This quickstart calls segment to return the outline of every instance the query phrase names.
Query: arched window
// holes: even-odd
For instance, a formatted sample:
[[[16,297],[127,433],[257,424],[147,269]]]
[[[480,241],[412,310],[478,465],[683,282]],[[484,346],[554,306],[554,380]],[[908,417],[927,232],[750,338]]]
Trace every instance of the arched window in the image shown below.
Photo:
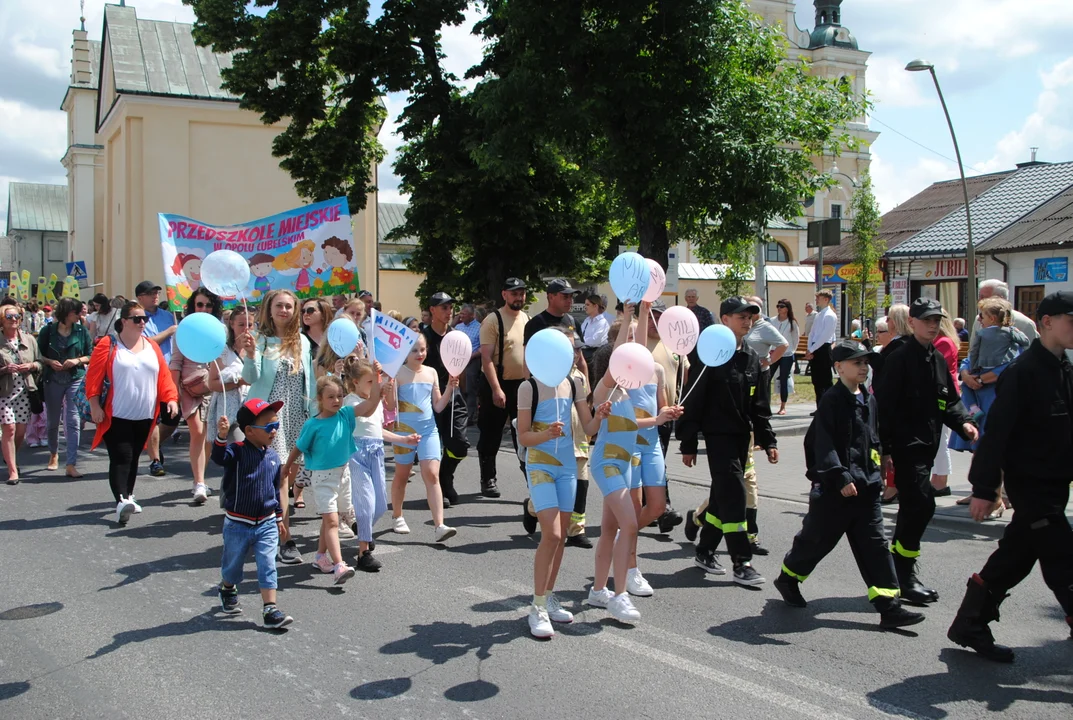
[[[790,262],[789,254],[784,246],[780,243],[776,241],[770,241],[766,247],[766,262],[786,263]]]

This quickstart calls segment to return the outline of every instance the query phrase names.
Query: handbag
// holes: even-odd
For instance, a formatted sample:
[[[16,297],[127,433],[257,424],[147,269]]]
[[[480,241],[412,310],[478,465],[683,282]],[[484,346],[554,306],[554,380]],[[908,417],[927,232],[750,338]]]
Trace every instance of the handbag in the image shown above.
[[[208,368],[202,368],[197,370],[185,377],[180,378],[180,385],[185,392],[192,397],[197,398],[203,398],[212,393],[207,384],[208,376]]]

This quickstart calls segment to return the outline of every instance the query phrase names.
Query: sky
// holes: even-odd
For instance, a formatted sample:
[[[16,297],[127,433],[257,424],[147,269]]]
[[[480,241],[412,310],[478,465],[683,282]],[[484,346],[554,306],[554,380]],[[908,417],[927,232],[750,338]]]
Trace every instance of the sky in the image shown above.
[[[869,0],[843,0],[842,24],[854,33],[861,49],[869,52],[867,83],[875,106],[869,118],[871,128],[881,134],[872,148],[872,179],[882,211],[889,210],[936,181],[955,178],[958,174],[949,132],[928,73],[905,73],[904,64],[917,57],[933,62],[946,97],[968,175],[1005,170],[1030,158],[1030,147],[1039,147],[1038,160],[1073,161],[1073,43],[1073,0]],[[69,81],[71,31],[78,28],[79,0],[0,0],[0,228],[6,226],[8,182],[15,181],[65,184],[65,171],[60,162],[66,150],[66,117],[59,108]],[[459,77],[481,57],[481,43],[470,31],[480,12],[473,6],[463,26],[444,29],[443,41],[448,67]],[[385,98],[390,117],[379,138],[390,154],[380,169],[381,202],[400,198],[391,164],[401,140],[393,131],[406,97],[396,94]],[[178,0],[129,0],[142,19],[193,21],[192,11]],[[86,23],[91,39],[100,40],[104,2],[86,0]],[[815,25],[812,2],[798,0],[797,24],[805,30]]]

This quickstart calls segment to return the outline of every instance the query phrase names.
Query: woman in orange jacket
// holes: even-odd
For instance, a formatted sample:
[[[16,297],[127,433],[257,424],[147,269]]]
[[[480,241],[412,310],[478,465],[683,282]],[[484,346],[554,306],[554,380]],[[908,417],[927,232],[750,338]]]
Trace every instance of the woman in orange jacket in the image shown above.
[[[138,460],[161,412],[174,416],[178,413],[178,392],[166,362],[158,345],[142,335],[147,315],[139,303],[131,301],[123,305],[116,326],[117,338],[106,337],[98,341],[94,349],[86,377],[86,394],[96,428],[92,447],[96,448],[103,440],[109,455],[109,480],[116,503],[116,522],[125,525],[131,514],[142,512],[134,498],[133,491],[138,472]]]

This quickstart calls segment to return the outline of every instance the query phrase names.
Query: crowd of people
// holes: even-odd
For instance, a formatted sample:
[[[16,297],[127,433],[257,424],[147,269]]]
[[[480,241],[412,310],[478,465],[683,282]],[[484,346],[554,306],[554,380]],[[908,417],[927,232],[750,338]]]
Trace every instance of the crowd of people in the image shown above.
[[[203,287],[190,295],[182,316],[209,312],[226,328],[226,347],[217,362],[199,363],[184,356],[175,339],[179,318],[160,303],[160,286],[142,281],[131,300],[96,295],[88,304],[67,297],[43,309],[4,299],[0,353],[0,425],[10,485],[19,483],[17,451],[34,416],[45,418],[50,470],[58,471],[60,421],[66,440],[65,473],[78,478],[79,437],[86,421],[96,425],[92,448],[105,444],[117,524],[143,511],[134,496],[140,457],[147,452],[151,476],[165,475],[164,442],[185,424],[194,505],[204,505],[211,494],[206,478],[208,460],[224,468],[219,500],[225,516],[219,599],[224,613],[239,612],[237,587],[247,553],[255,552],[265,625],[276,629],[293,622],[276,604],[276,565],[304,562],[288,518],[311,502],[322,519],[312,563],[341,586],[358,571],[380,571],[372,529],[390,508],[392,533],[411,533],[401,508],[416,462],[432,520],[431,542],[445,543],[460,532],[446,523],[445,511],[461,501],[454,477],[469,454],[468,426],[476,425],[480,495],[499,498],[499,452],[507,429],[530,493],[520,513],[526,533],[542,533],[534,561],[530,632],[544,639],[573,617],[553,593],[566,546],[593,547],[585,532],[588,491],[592,480],[602,495],[602,524],[587,601],[628,625],[641,619],[631,599],[656,593],[638,565],[638,529],[652,525],[667,533],[684,520],[670,504],[665,458],[674,433],[686,466],[694,466],[703,436],[711,479],[709,498],[684,518],[686,538],[696,543],[695,565],[708,574],[727,575],[715,552],[725,538],[734,583],[753,588],[766,582],[752,560],[770,552],[759,540],[758,489],[753,449],[777,464],[780,453],[771,423],[773,382],[776,378],[783,415],[798,361],[806,360],[818,407],[805,441],[807,476],[812,484],[808,514],[774,584],[789,606],[805,606],[799,585],[846,534],[884,628],[902,627],[925,619],[902,606],[936,603],[939,593],[920,582],[917,564],[937,495],[949,494],[949,449],[973,451],[971,514],[980,520],[1004,508],[1003,482],[1020,510],[986,569],[973,577],[949,638],[996,660],[1012,661],[1012,651],[996,644],[988,628],[1002,600],[1037,560],[1073,626],[1073,534],[1065,517],[1070,463],[1025,464],[1042,437],[1071,453],[1073,294],[1056,292],[1041,303],[1036,324],[1010,307],[1004,283],[985,281],[968,357],[959,362],[960,331],[937,301],[925,298],[889,308],[874,330],[855,328],[841,343],[830,291],[820,290],[799,326],[791,301],[779,299],[769,319],[758,296],[725,298],[716,318],[689,289],[684,296],[702,331],[717,322],[732,331],[736,347],[728,362],[706,367],[696,350],[682,357],[665,347],[657,329],[663,301],[619,304],[612,311],[605,297],[588,294],[580,326],[570,314],[579,292],[560,277],[546,283],[546,309],[530,318],[524,309],[531,289],[519,278],[507,278],[497,309],[460,305],[443,291],[430,295],[420,318],[388,313],[419,335],[394,379],[370,358],[372,293],[301,300],[288,289],[272,289],[258,306],[230,305]],[[557,387],[539,382],[525,362],[528,342],[543,332],[563,333],[574,350],[573,368]],[[653,375],[637,387],[622,388],[609,367],[615,352],[634,342],[652,355]],[[440,355],[441,342],[452,328],[467,334],[473,347],[465,372],[452,376]],[[360,328],[355,350],[341,358],[327,341],[330,325],[342,317]],[[900,502],[891,545],[887,545],[880,505]],[[359,548],[352,567],[343,556],[341,541],[353,539]],[[808,339],[804,358],[794,355],[802,335]],[[1046,423],[1034,439],[1024,433]]]

